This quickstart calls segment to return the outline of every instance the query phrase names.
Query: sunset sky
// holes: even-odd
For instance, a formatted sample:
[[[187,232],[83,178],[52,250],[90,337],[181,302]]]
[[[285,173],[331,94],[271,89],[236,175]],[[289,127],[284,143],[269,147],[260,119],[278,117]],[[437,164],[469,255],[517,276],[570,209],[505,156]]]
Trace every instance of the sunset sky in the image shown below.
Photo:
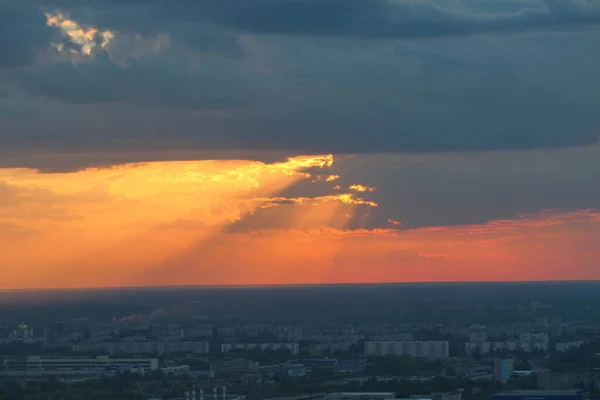
[[[600,0],[0,0],[0,289],[137,286],[452,281],[507,281],[600,279]]]

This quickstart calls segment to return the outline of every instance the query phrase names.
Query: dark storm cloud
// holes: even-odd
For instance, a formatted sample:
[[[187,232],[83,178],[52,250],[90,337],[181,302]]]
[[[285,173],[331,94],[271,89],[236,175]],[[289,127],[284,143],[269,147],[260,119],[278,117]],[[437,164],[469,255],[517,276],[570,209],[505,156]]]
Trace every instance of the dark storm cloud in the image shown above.
[[[58,0],[52,2],[44,3],[44,9],[49,11],[60,10],[67,13],[70,17],[78,21],[84,21],[88,24],[102,30],[111,30],[119,33],[133,34],[148,38],[152,38],[159,34],[168,34],[171,38],[180,41],[191,49],[208,54],[215,54],[232,59],[238,59],[243,56],[243,48],[236,33],[211,23],[203,16],[194,14],[196,10],[195,2],[183,3],[166,2],[150,0],[117,2],[113,1]]]
[[[138,62],[136,58],[129,58],[126,65],[119,65],[110,59],[105,52],[100,52],[92,62],[72,63],[57,63],[26,70],[7,73],[6,77],[33,96],[42,96],[59,100],[66,103],[83,104],[129,104],[184,109],[202,108],[206,109],[234,107],[244,93],[243,82],[227,80],[192,72],[187,68],[176,63],[159,61]]]
[[[507,2],[512,5],[499,11],[492,3],[487,10],[478,3],[470,1],[459,3],[447,1],[419,0],[254,0],[250,2],[243,0],[184,0],[175,2],[163,0],[98,1],[74,0],[40,0],[24,4],[14,1],[3,0],[0,4],[0,66],[30,64],[41,49],[46,48],[53,30],[46,26],[42,10],[49,11],[61,10],[78,19],[100,28],[151,36],[163,32],[180,39],[190,47],[208,53],[216,53],[239,59],[243,54],[243,48],[235,35],[216,26],[239,32],[307,36],[379,39],[409,39],[466,36],[488,33],[513,33],[539,29],[553,29],[600,24],[600,3],[596,0],[548,0],[525,3]],[[19,4],[18,8],[2,4]]]
[[[375,186],[378,190],[368,195],[380,206],[370,210],[369,227],[385,227],[395,229],[407,229],[439,225],[481,224],[493,220],[507,220],[538,213],[542,210],[554,210],[560,212],[600,208],[600,186],[592,184],[600,178],[600,146],[573,149],[502,152],[482,154],[429,155],[425,156],[395,156],[375,155],[350,159],[340,159],[338,166],[342,175],[353,176],[356,180]],[[389,223],[388,219],[402,221],[399,227]]]
[[[472,14],[462,10],[452,9],[452,3],[448,1],[415,0],[257,0],[250,3],[243,0],[233,0],[225,4],[217,0],[204,1],[206,9],[200,8],[199,12],[209,15],[212,21],[239,30],[253,33],[340,36],[366,38],[429,38],[447,36],[458,36],[498,32],[518,32],[531,29],[584,24],[596,24],[600,22],[600,8],[597,2],[548,0],[546,9],[523,8],[513,13],[497,14]]]
[[[19,6],[19,2],[14,2],[15,6],[6,5],[0,2],[0,68],[17,67],[27,66],[33,64],[40,51],[47,49],[51,41],[51,37],[57,34],[56,30],[47,26],[45,15],[36,8]]]
[[[459,101],[447,105],[444,113],[420,101],[405,107],[386,105],[385,101],[377,101],[359,108],[345,107],[330,117],[315,115],[316,111],[292,109],[290,105],[279,107],[275,103],[271,112],[256,111],[252,114],[247,112],[257,105],[248,104],[246,110],[239,115],[212,116],[193,111],[134,109],[103,106],[92,111],[80,105],[62,106],[69,117],[50,115],[26,122],[5,123],[10,128],[0,129],[3,146],[0,152],[8,152],[51,149],[57,153],[97,151],[101,153],[191,149],[248,151],[269,150],[286,155],[336,153],[411,152],[415,153],[454,152],[568,147],[596,143],[600,125],[600,112],[596,104],[587,106],[554,98],[543,98],[543,93],[531,93],[499,99],[500,89],[496,95]],[[32,78],[26,81],[32,92],[69,101],[88,101],[87,107],[98,107],[101,100],[114,99],[115,93],[120,95],[118,102],[142,105],[165,105],[171,94],[161,94],[157,86],[134,90],[136,79],[119,87],[105,87],[110,81],[88,82],[74,75],[72,84],[50,90],[49,81],[38,81]],[[208,93],[202,96],[187,97],[198,84],[190,81],[190,90],[182,88],[182,96],[169,105],[214,107],[221,104],[218,100],[241,101]],[[336,96],[330,99],[332,106],[343,104],[344,98]],[[278,99],[281,105],[290,101],[287,95]],[[259,105],[270,104],[256,100]],[[90,89],[81,91],[82,86]]]
[[[182,40],[184,44],[205,54],[215,54],[224,55],[233,59],[238,59],[244,56],[244,51],[237,37],[231,33],[223,32],[215,32],[212,30],[207,29],[201,30],[197,25],[196,29],[190,29],[186,34],[182,35]]]
[[[70,0],[58,1],[54,4],[74,7],[88,3],[98,10],[93,17],[95,23],[116,29],[129,29],[135,27],[146,33],[164,26],[166,22],[206,22],[249,33],[366,38],[427,38],[474,35],[484,33],[520,32],[530,30],[596,24],[600,23],[600,6],[596,0],[548,0],[536,2],[507,2],[510,6],[498,7],[491,3],[489,10],[481,6],[481,2],[469,1],[464,2],[424,0],[254,0],[250,2],[245,0],[184,0],[175,2],[163,0],[129,1],[118,2],[109,0],[89,2]]]
[[[341,191],[331,190],[334,184],[341,184],[343,192],[347,187],[349,176],[358,182],[375,186],[375,192],[361,193],[368,200],[377,202],[378,207],[342,205],[332,216],[312,214],[310,205],[300,205],[290,200],[269,202],[269,207],[259,209],[227,227],[226,232],[245,232],[264,229],[318,229],[340,227],[347,229],[397,229],[402,230],[438,226],[475,225],[500,220],[512,220],[533,215],[545,210],[561,213],[575,210],[600,209],[600,186],[592,184],[600,179],[600,146],[588,148],[549,150],[540,150],[533,152],[499,152],[484,154],[426,155],[374,155],[351,157],[338,157],[330,172],[341,174],[341,179],[331,183],[301,181],[277,195],[291,197],[295,195],[316,198]],[[402,222],[395,225],[390,220]]]
[[[594,82],[600,61],[593,51],[598,45],[561,31],[563,41],[535,42],[532,47],[542,53],[541,61],[530,58],[530,48],[518,48],[507,40],[499,48],[494,35],[476,36],[481,33],[497,33],[595,25],[599,20],[600,1],[567,0],[490,2],[347,0],[164,1],[55,0],[24,3],[20,8],[5,6],[22,2],[0,0],[2,9],[0,29],[0,66],[26,66],[2,71],[0,83],[19,91],[18,103],[0,93],[0,156],[17,152],[118,152],[201,149],[206,150],[269,150],[280,153],[454,152],[569,147],[596,143],[600,129],[600,107]],[[32,66],[36,53],[57,39],[45,23],[43,11],[61,11],[85,27],[113,30],[115,39],[94,57],[58,58]],[[432,39],[393,42],[394,52],[371,50],[385,41],[355,39]],[[557,59],[556,54],[569,54],[570,59],[586,58],[586,62],[570,63]],[[239,32],[288,35],[270,35],[240,38]],[[427,51],[424,44],[436,44],[444,50]],[[140,52],[138,34],[148,41]],[[223,116],[207,116],[212,111],[223,112]],[[169,37],[161,48],[161,34]],[[460,44],[477,42],[464,50]],[[337,38],[314,39],[306,36]]]

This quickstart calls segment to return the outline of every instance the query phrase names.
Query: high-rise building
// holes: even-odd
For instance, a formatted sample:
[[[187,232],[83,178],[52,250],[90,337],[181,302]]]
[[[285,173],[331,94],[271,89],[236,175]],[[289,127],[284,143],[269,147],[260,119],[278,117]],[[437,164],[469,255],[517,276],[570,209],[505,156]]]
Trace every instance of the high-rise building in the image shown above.
[[[496,358],[494,361],[494,375],[497,380],[505,383],[510,379],[513,374],[514,370],[514,366],[513,359],[504,359]]]

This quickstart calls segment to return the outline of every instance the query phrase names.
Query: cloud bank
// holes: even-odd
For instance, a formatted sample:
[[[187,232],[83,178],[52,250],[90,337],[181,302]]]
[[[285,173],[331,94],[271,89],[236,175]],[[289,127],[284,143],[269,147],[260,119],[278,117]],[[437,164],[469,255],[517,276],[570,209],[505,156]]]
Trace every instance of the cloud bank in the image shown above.
[[[364,0],[268,0],[223,2],[211,0],[171,2],[160,0],[114,2],[65,0],[24,2],[2,0],[0,16],[0,102],[10,103],[12,111],[0,119],[1,152],[64,152],[129,151],[129,146],[174,150],[186,149],[276,151],[283,155],[374,152],[430,153],[573,147],[597,143],[600,127],[600,106],[596,100],[599,55],[594,49],[599,38],[600,4],[597,0],[460,1]]]

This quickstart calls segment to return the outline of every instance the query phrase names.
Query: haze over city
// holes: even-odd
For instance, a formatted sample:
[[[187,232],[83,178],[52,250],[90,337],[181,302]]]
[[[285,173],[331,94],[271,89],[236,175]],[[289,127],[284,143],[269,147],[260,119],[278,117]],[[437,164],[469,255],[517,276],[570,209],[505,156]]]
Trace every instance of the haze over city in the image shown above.
[[[600,152],[599,51],[600,3],[596,0],[308,0],[296,1],[274,0],[199,0],[0,0],[0,289],[120,287],[188,285],[246,285],[402,282],[600,280]]]

